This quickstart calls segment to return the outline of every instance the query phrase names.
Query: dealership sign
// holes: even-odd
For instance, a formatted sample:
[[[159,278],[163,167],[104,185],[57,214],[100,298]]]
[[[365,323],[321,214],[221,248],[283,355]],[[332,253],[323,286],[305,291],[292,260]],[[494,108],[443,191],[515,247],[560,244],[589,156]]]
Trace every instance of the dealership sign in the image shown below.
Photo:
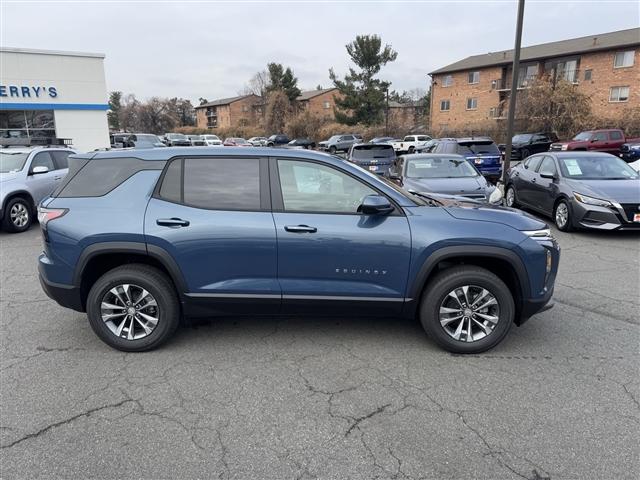
[[[0,85],[0,97],[27,98],[56,98],[58,95],[57,88],[53,86],[30,86]]]

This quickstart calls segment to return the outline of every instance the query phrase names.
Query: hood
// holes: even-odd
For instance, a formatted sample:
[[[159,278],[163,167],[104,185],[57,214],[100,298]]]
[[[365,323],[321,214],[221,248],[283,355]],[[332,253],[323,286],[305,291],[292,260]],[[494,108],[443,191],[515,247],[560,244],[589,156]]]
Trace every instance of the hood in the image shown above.
[[[410,190],[455,195],[485,194],[487,186],[487,184],[483,177],[479,176],[477,177],[449,178],[408,178],[404,180],[404,188]]]
[[[521,231],[528,230],[538,230],[548,227],[545,223],[526,213],[520,210],[506,207],[492,205],[452,196],[440,195],[433,195],[442,203],[449,214],[458,219],[465,220],[484,221],[488,222],[505,224]]]
[[[640,203],[640,179],[626,179],[624,180],[583,180],[579,181],[573,180],[567,180],[567,185],[575,192],[594,197],[619,203]]]
[[[18,178],[18,172],[7,172],[5,173],[0,173],[0,182],[4,182],[12,180]]]

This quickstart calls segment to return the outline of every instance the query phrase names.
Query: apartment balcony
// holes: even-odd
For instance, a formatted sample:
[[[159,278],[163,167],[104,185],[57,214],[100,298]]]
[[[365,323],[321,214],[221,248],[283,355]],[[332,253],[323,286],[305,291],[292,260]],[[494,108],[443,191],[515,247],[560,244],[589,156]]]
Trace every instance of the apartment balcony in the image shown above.
[[[553,70],[545,72],[541,75],[531,75],[518,78],[517,90],[521,90],[532,87],[538,79],[551,79],[557,82],[563,80],[574,84],[578,84],[580,79],[580,69],[571,69],[569,70]],[[492,89],[501,92],[507,92],[511,90],[512,80],[510,71],[502,78],[496,79],[492,81]]]

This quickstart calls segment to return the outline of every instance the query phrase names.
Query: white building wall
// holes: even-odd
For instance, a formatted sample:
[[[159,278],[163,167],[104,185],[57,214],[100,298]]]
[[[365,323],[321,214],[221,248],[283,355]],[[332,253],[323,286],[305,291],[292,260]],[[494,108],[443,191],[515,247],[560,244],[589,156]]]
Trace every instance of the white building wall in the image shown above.
[[[107,148],[110,144],[108,132],[108,125],[106,113],[102,111],[55,110],[54,113],[57,138],[69,138],[73,139],[73,146],[77,149],[85,152],[94,150],[98,148]]]

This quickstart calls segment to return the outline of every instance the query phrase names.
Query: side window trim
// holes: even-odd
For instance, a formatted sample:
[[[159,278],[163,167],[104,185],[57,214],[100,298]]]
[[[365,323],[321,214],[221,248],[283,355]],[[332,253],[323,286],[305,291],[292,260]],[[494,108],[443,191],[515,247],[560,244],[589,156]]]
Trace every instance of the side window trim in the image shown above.
[[[275,213],[300,213],[326,215],[356,215],[360,216],[363,214],[356,212],[321,212],[317,211],[303,212],[285,212],[277,160],[303,162],[317,164],[333,169],[356,180],[372,190],[388,199],[394,207],[394,211],[387,216],[405,216],[403,210],[396,202],[373,185],[365,182],[350,172],[337,168],[332,165],[317,161],[317,160],[294,157],[269,157],[269,174],[272,211]]]

